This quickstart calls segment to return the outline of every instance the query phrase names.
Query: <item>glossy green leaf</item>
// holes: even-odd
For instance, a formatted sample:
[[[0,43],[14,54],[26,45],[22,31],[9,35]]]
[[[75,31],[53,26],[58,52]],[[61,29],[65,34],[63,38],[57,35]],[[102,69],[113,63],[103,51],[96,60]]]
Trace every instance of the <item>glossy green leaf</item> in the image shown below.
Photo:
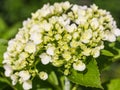
[[[89,59],[91,60],[87,63],[87,67],[85,71],[84,72],[80,72],[73,69],[71,70],[71,74],[68,76],[69,80],[73,82],[74,83],[88,87],[91,87],[102,88],[100,78],[99,70],[98,69],[96,60],[92,59]]]

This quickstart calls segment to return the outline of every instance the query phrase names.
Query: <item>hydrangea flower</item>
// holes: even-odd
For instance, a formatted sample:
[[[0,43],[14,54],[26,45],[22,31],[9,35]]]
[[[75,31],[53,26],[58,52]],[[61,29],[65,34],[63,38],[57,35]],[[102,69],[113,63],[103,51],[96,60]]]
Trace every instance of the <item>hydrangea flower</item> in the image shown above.
[[[23,84],[23,86],[24,90],[27,90],[32,89],[32,81],[28,80],[29,81],[25,81]]]
[[[45,72],[43,71],[42,70],[39,74],[40,79],[45,80],[48,78],[48,74]]]
[[[45,66],[48,65],[52,65],[52,66],[57,68],[62,67],[63,72],[64,76],[70,74],[70,69],[74,68],[73,69],[80,72],[84,71],[87,67],[85,61],[87,57],[91,56],[94,58],[96,58],[100,56],[100,50],[104,48],[104,41],[112,42],[116,41],[116,37],[120,35],[120,31],[118,27],[117,29],[116,23],[109,12],[105,10],[100,9],[94,4],[89,7],[87,6],[82,6],[75,4],[70,4],[67,0],[66,2],[56,3],[53,5],[46,4],[40,9],[39,9],[34,13],[32,13],[32,17],[23,22],[23,27],[19,29],[19,31],[15,37],[15,38],[9,41],[8,44],[7,50],[4,54],[4,58],[3,62],[6,76],[11,78],[13,86],[14,85],[18,83],[22,84],[24,90],[28,90],[32,88],[32,80],[35,76],[39,76],[41,80],[45,80],[50,77],[48,73],[43,70],[42,71],[41,65]]]

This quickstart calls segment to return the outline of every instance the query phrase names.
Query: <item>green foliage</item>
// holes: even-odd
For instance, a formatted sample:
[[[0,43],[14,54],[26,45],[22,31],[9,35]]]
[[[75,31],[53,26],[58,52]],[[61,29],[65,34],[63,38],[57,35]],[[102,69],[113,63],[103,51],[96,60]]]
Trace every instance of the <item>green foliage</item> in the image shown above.
[[[1,39],[0,40],[0,68],[2,66],[3,54],[6,50],[7,46],[7,40]]]
[[[100,80],[100,74],[98,69],[96,60],[92,59],[91,58],[88,62],[87,66],[87,70],[84,72],[78,72],[74,70],[72,70],[72,72],[69,76],[68,78],[73,82],[77,84],[78,84],[88,87],[88,86],[91,87],[102,88]]]
[[[57,77],[54,71],[51,71],[49,75],[48,82],[51,83],[51,84],[56,86],[59,85]]]
[[[5,30],[7,26],[5,22],[1,17],[0,20],[0,37],[4,31]]]
[[[107,86],[108,90],[119,90],[120,88],[120,79],[113,79],[113,81],[112,79],[108,85],[107,83]]]
[[[17,23],[15,24],[11,27],[8,29],[7,28],[7,32],[3,32],[5,33],[0,36],[5,39],[9,39],[13,38],[18,31],[18,27],[19,29],[21,25],[21,23]]]
[[[107,56],[114,56],[114,54],[113,53],[109,51],[104,49],[104,50],[101,51],[101,54]]]
[[[6,78],[0,77],[0,82],[7,83],[9,85],[11,85],[10,81]]]

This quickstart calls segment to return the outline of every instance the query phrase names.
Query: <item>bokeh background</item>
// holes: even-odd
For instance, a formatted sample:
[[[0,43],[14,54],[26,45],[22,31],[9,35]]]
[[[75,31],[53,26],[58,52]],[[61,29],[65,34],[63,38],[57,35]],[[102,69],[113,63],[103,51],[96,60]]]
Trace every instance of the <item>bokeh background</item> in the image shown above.
[[[18,32],[18,28],[22,27],[22,24],[23,20],[27,20],[26,19],[31,17],[31,13],[36,11],[36,10],[41,8],[43,5],[44,4],[48,3],[53,4],[55,2],[57,2],[66,1],[66,0],[0,0],[0,43],[4,43],[4,45],[7,45],[7,41],[13,38],[14,38],[15,34]],[[106,10],[111,12],[112,15],[116,21],[119,28],[120,28],[120,0],[67,0],[68,1],[70,1],[72,3],[82,5],[86,5],[90,6],[91,4],[95,4],[100,7],[98,8],[106,9]],[[120,62],[119,57],[115,62],[106,67],[101,73],[101,78],[103,85],[105,89],[106,90],[120,90],[120,85],[120,81],[117,81],[119,84],[115,84],[116,87],[117,85],[117,89],[113,88],[115,86],[109,86],[110,80],[111,79],[113,79],[120,78]],[[4,71],[2,67],[2,64],[0,64],[0,90],[12,90],[9,83],[3,79],[2,78],[4,77],[3,73]],[[82,87],[83,88],[79,90],[97,90],[93,88],[88,88]],[[0,49],[0,53],[2,53],[2,47],[6,47],[5,46],[1,46]],[[0,54],[0,60],[2,60],[2,54]],[[118,41],[118,46],[120,46],[120,44]],[[112,81],[113,83],[115,82],[113,81]],[[103,59],[105,59],[104,57]],[[3,41],[5,42],[2,42]],[[110,87],[107,87],[108,86]]]

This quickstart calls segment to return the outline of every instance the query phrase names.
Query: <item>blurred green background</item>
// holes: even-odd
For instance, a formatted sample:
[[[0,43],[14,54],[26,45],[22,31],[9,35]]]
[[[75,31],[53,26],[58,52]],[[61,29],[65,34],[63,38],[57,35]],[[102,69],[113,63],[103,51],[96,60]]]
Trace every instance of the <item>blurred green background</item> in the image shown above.
[[[45,3],[49,3],[53,4],[55,2],[67,1],[65,0],[0,0],[0,53],[2,53],[2,50],[5,51],[4,47],[8,46],[7,45],[7,41],[13,38],[14,38],[15,34],[18,32],[18,28],[22,27],[22,24],[23,20],[27,20],[26,19],[31,17],[31,13],[36,11],[36,10],[41,8]],[[66,0],[69,1],[72,3],[82,5],[87,5],[89,6],[94,3],[100,8],[105,9],[108,11],[110,11],[112,15],[117,22],[118,27],[120,28],[120,0]],[[101,75],[102,79],[103,85],[105,88],[105,90],[120,90],[120,88],[115,89],[115,88],[112,88],[112,86],[109,86],[112,83],[108,84],[110,81],[111,80],[109,79],[120,78],[120,60],[118,59],[115,63],[111,64],[103,71]],[[1,90],[11,90],[10,88],[8,89],[9,85],[10,86],[8,82],[3,80],[2,81],[3,75],[3,71],[2,64],[0,64],[0,81],[5,82],[3,83],[0,82],[0,89]],[[84,90],[97,90],[95,89],[82,87],[83,89]],[[2,87],[1,85],[6,86],[7,86],[7,88],[7,89]],[[2,60],[2,54],[0,54],[0,60]],[[119,39],[118,46],[120,45],[120,41]],[[116,81],[120,83],[120,80]],[[3,46],[1,46],[1,44],[2,42]],[[120,87],[119,85],[115,84],[116,85]],[[112,82],[114,83],[114,81],[111,81]],[[3,84],[6,83],[7,83],[7,84]]]

